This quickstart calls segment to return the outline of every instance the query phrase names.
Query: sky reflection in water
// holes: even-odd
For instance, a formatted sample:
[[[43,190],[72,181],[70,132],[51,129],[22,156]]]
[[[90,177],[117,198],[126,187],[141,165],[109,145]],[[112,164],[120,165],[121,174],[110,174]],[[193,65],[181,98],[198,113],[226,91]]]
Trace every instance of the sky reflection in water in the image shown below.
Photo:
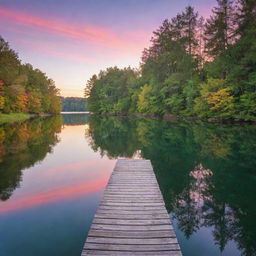
[[[58,141],[51,152],[46,154],[45,158],[41,162],[35,157],[35,165],[23,170],[19,184],[14,190],[8,200],[0,201],[0,255],[79,255],[84,241],[99,201],[103,190],[107,182],[114,165],[114,161],[101,156],[93,151],[86,141],[84,137],[85,130],[89,128],[87,124],[73,126],[64,125],[58,135]],[[14,153],[19,158],[27,154],[26,150],[18,150]],[[1,173],[7,171],[8,166],[3,163],[1,165]],[[18,172],[19,166],[12,166],[9,171]],[[7,162],[15,160],[14,156],[10,159],[5,155]],[[39,125],[45,125],[45,122],[52,122],[49,120],[44,120]],[[18,128],[24,132],[24,126]],[[0,185],[7,185],[7,191],[9,183]],[[29,143],[30,138],[28,138],[26,143]],[[56,128],[53,133],[58,132]],[[13,177],[9,176],[11,182]],[[12,129],[9,126],[6,130]]]

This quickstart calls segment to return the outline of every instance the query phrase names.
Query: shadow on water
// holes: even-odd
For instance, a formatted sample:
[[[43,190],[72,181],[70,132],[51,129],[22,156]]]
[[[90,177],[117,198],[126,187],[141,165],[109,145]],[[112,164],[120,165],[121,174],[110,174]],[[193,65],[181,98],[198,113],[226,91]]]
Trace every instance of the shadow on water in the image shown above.
[[[144,119],[90,116],[89,120],[90,128],[85,135],[94,151],[99,151],[102,155],[106,155],[111,158],[124,157],[131,157],[140,152],[142,157],[151,160],[168,210],[171,214],[176,225],[176,230],[184,255],[201,255],[194,246],[193,253],[187,249],[189,239],[206,229],[216,248],[214,255],[218,255],[222,252],[226,255],[256,255],[256,245],[255,241],[256,235],[256,206],[255,202],[256,188],[256,127],[251,125],[235,126],[225,126],[202,123],[168,123],[164,121]],[[230,249],[229,242],[234,244],[234,248]]]
[[[45,158],[46,154],[51,152],[53,148],[59,141],[57,134],[60,132],[62,122],[60,116],[54,117],[40,118],[9,124],[2,125],[0,128],[0,198],[2,201],[9,199],[14,189],[19,186],[19,183],[22,177],[22,170],[30,167],[39,161],[41,161]]]

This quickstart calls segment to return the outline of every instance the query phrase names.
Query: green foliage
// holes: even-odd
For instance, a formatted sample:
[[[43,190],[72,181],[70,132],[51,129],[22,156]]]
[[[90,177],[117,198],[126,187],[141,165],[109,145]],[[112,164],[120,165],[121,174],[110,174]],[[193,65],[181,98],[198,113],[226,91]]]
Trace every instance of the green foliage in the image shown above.
[[[234,97],[232,96],[230,87],[227,86],[227,81],[223,79],[217,79],[209,78],[207,82],[201,84],[200,87],[200,92],[199,90],[200,95],[195,99],[195,105],[194,107],[195,113],[202,117],[228,118],[234,117],[234,107],[235,109],[234,101]]]
[[[247,92],[240,97],[240,100],[237,107],[239,112],[238,111],[237,118],[241,119],[250,120],[256,120],[256,92],[250,92],[252,93]]]
[[[144,85],[141,89],[141,91],[138,96],[138,111],[142,113],[149,113],[151,112],[151,108],[150,99],[153,95],[152,92],[152,86],[146,85]]]
[[[184,114],[188,115],[192,115],[195,113],[193,112],[194,102],[195,98],[198,96],[199,92],[198,83],[199,83],[199,79],[197,76],[196,78],[189,80],[185,83],[182,93],[184,96],[185,105],[185,109]]]
[[[0,111],[6,113],[17,113],[26,112],[39,114],[40,113],[51,113],[55,114],[60,112],[61,108],[61,103],[59,97],[59,90],[54,86],[54,81],[48,78],[44,73],[37,69],[35,69],[29,64],[22,65],[18,58],[18,54],[11,49],[10,48],[8,43],[0,36]]]
[[[124,114],[137,112],[161,116],[165,114],[172,114],[184,116],[195,115],[201,118],[232,119],[255,120],[256,66],[256,1],[246,0],[239,0],[235,3],[231,0],[217,0],[217,6],[213,8],[211,17],[204,22],[195,11],[193,7],[189,6],[182,12],[170,20],[166,19],[158,29],[154,31],[151,40],[151,46],[143,51],[140,72],[135,72],[130,69],[111,68],[106,71],[94,76],[88,81],[85,95],[88,99],[90,110],[96,113]]]
[[[206,44],[206,50],[209,55],[215,57],[223,53],[232,42],[234,38],[233,24],[234,20],[234,15],[232,3],[232,0],[217,0],[219,6],[214,7],[212,11],[213,15],[208,18],[205,25],[205,35],[204,33]]]
[[[6,123],[10,123],[14,122],[23,121],[27,119],[29,119],[30,115],[26,113],[18,113],[4,114],[0,113],[0,124]]]
[[[62,105],[62,111],[67,111],[65,112],[74,111],[87,111],[87,103],[85,99],[86,98],[78,97],[61,97]]]
[[[137,77],[137,73],[132,68],[119,69],[116,67],[113,68],[109,68],[105,71],[101,71],[98,76],[94,76],[87,82],[87,86],[85,90],[85,97],[89,91],[91,96],[88,99],[88,110],[97,113],[123,114],[128,114],[131,104],[131,100],[130,89],[135,82]]]
[[[11,84],[19,74],[19,68],[21,64],[19,59],[17,53],[11,49],[10,48],[8,43],[0,36],[0,79],[6,84]]]

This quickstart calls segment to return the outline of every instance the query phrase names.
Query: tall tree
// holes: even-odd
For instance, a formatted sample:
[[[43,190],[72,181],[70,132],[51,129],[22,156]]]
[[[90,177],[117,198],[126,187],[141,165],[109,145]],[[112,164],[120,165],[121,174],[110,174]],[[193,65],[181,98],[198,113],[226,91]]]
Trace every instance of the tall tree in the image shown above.
[[[242,37],[249,31],[247,30],[253,29],[256,25],[256,1],[254,0],[237,0],[237,11],[235,16],[235,20],[238,25],[236,32],[236,33]]]
[[[180,17],[180,21],[181,25],[180,28],[181,38],[181,42],[184,46],[188,54],[191,55],[196,53],[196,49],[198,46],[198,42],[196,38],[196,33],[198,22],[198,12],[195,12],[193,7],[191,6],[187,6],[184,12],[183,11],[179,17]]]
[[[234,16],[233,9],[233,0],[217,0],[218,6],[213,8],[212,12],[214,13],[206,20],[205,29],[206,51],[208,55],[214,57],[218,56],[225,51],[228,47],[233,41],[234,37],[234,33],[233,16]]]
[[[10,48],[8,42],[6,42],[0,35],[0,79],[3,80],[4,84],[6,84],[8,85],[12,83],[19,74],[20,61],[18,58],[18,54]]]
[[[61,105],[59,97],[59,90],[56,88],[53,80],[48,78],[43,72],[38,69],[33,69],[31,64],[22,65],[18,57],[18,54],[10,48],[8,43],[0,36],[0,110],[6,113],[14,112],[47,113],[59,113],[61,109]]]

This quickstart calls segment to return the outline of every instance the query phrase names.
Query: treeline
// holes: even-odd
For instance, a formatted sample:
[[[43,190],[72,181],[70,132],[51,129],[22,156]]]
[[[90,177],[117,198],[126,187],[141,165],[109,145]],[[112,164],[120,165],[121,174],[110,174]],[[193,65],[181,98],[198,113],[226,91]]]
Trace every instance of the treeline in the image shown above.
[[[61,109],[61,103],[59,97],[59,89],[56,88],[53,80],[48,78],[43,72],[38,69],[34,69],[31,64],[22,64],[16,52],[10,48],[8,43],[0,36],[0,112],[5,113],[16,113],[25,112],[38,114],[43,113],[59,113]]]
[[[201,118],[256,120],[256,0],[217,0],[217,6],[212,9],[212,15],[205,21],[192,6],[188,6],[183,12],[178,14],[170,20],[166,19],[158,29],[154,31],[151,40],[151,46],[143,51],[139,71],[129,68],[121,69],[114,67],[93,76],[88,80],[84,96],[88,98],[88,110],[97,113],[125,114],[132,113],[143,113],[161,116],[170,114],[184,116],[197,116]]]
[[[62,105],[62,111],[86,111],[87,109],[87,103],[85,99],[86,98],[78,97],[61,97]]]

